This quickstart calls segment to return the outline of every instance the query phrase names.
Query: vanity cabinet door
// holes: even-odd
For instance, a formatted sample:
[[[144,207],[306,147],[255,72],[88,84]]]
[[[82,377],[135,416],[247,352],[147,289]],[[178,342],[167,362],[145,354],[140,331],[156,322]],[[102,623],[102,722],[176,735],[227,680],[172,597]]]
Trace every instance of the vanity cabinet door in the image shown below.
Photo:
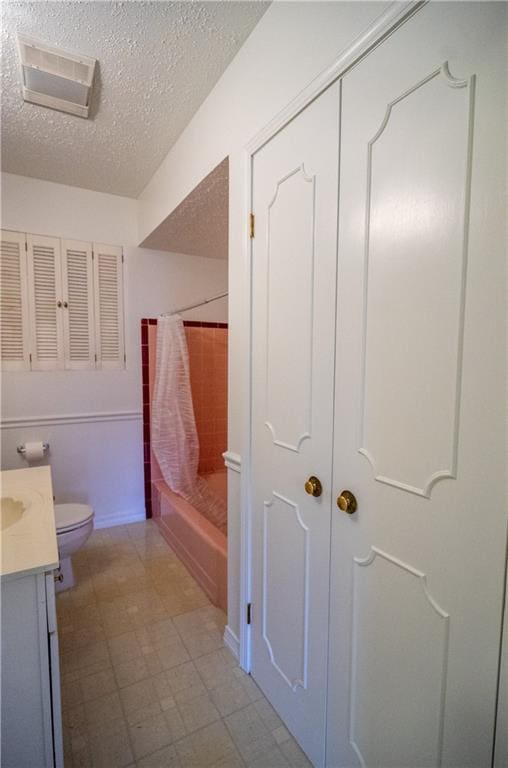
[[[55,591],[54,572],[49,572],[45,575],[46,587],[46,605],[47,631],[49,655],[49,674],[51,690],[51,705],[54,760],[55,768],[63,768],[63,748],[60,683],[59,652]]]
[[[54,752],[53,723],[61,720],[54,715],[52,704],[52,691],[59,694],[58,667],[58,655],[56,631],[48,637],[48,592],[48,580],[53,578],[52,574],[41,573],[2,581],[1,588],[1,750],[0,761],[3,768],[19,768],[23,766],[36,766],[40,768],[51,768],[63,765],[61,758],[61,747]],[[53,656],[53,686],[50,672],[50,655]],[[54,619],[54,592],[51,613]],[[55,754],[60,755],[60,762],[55,761]],[[54,674],[55,668],[57,672],[56,680]]]

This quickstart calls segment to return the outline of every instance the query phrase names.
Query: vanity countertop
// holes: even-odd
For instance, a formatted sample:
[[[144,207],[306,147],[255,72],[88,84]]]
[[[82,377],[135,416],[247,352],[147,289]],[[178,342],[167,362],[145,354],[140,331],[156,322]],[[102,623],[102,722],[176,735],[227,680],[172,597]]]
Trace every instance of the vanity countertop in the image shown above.
[[[1,548],[0,576],[14,578],[24,575],[47,571],[58,567],[59,561],[55,522],[50,466],[0,471],[1,497],[0,530]]]

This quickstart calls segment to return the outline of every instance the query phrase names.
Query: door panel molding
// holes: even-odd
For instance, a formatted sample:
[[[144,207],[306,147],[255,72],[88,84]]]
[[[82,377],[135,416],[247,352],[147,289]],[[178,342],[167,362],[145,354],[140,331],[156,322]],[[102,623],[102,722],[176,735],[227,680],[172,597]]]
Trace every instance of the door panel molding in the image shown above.
[[[405,713],[406,721],[402,729],[408,732],[406,761],[413,766],[415,757],[421,760],[423,754],[422,747],[429,734],[419,735],[422,744],[417,743],[416,733],[426,729],[432,731],[435,753],[428,756],[429,765],[441,766],[448,658],[449,615],[430,593],[425,573],[372,545],[366,558],[353,557],[353,582],[351,640],[351,663],[349,740],[363,768],[373,763],[373,757],[383,765],[393,764],[394,757],[400,760],[402,735],[400,733],[395,755],[390,754],[390,744],[384,743],[380,731],[387,735],[394,719],[396,726],[403,722],[401,712]],[[405,640],[404,659],[411,658],[402,675],[406,683],[414,670],[415,685],[419,681],[418,696],[415,704],[415,690],[404,690],[397,683],[398,665],[401,658],[395,647],[400,638]],[[361,569],[366,569],[363,575],[370,585],[364,588],[364,627],[361,626]],[[362,641],[360,635],[370,621],[369,642]],[[384,574],[375,572],[383,562],[389,565]],[[356,681],[362,674],[369,682],[362,686]],[[366,694],[360,702],[354,691],[362,691]],[[430,712],[436,712],[434,723],[429,724]],[[421,665],[426,663],[425,675],[421,675]],[[398,605],[395,601],[398,589],[401,600]],[[377,716],[375,720],[368,717],[374,710]],[[396,712],[390,718],[390,707]],[[414,653],[408,649],[409,640]],[[390,637],[391,630],[398,638]],[[408,701],[400,701],[405,694]],[[397,623],[390,620],[397,616]],[[405,580],[405,574],[413,578]],[[362,729],[364,721],[368,725]]]
[[[262,634],[273,666],[289,687],[295,692],[299,687],[305,690],[307,686],[309,583],[309,530],[303,521],[298,505],[281,494],[273,491],[271,500],[264,502],[263,537],[263,601]],[[275,515],[278,503],[285,505],[292,511],[286,516],[286,526],[282,525],[285,531],[285,539],[289,539],[289,522],[299,536],[301,550],[292,567],[285,561],[285,569],[292,574],[293,589],[291,603],[293,608],[300,603],[304,606],[301,616],[291,616],[286,611],[287,603],[284,612],[275,611],[283,625],[281,629],[289,646],[295,653],[289,653],[287,649],[277,651],[276,640],[269,638],[270,624],[274,617],[270,615],[269,589],[273,586],[275,580],[270,578],[269,532],[270,520]],[[279,659],[298,658],[293,672],[283,669],[283,662]],[[300,590],[297,590],[297,573],[302,575]],[[274,554],[279,562],[281,547],[279,546]],[[301,646],[295,650],[295,645]],[[292,628],[291,637],[289,632]]]
[[[274,445],[299,453],[303,443],[312,437],[312,381],[313,371],[312,356],[314,325],[314,281],[315,259],[316,176],[306,172],[304,163],[286,174],[277,182],[274,194],[268,205],[267,222],[267,256],[268,262],[266,296],[266,340],[265,425],[269,429]],[[275,207],[282,197],[283,186],[300,179],[304,182],[303,195],[309,199],[301,201],[303,206],[309,206],[309,220],[304,215],[307,211],[296,211],[297,199],[296,189],[292,190],[294,196],[293,204],[285,213],[292,217],[295,248],[300,247],[307,252],[307,259],[291,259],[295,266],[300,262],[302,270],[301,278],[308,290],[309,314],[311,321],[308,327],[304,320],[308,313],[299,306],[290,316],[294,303],[282,278],[288,271],[290,264],[280,264],[276,270],[277,249]],[[277,381],[283,371],[277,370],[284,362],[285,339],[279,337],[277,349],[270,342],[272,335],[272,324],[282,327],[281,323],[289,320],[293,328],[300,320],[302,324],[300,331],[302,343],[299,351],[300,359],[300,371],[294,367],[286,372],[292,383],[293,396],[299,390],[300,407],[296,409],[288,404],[286,391],[274,392],[271,383],[273,370],[273,381]],[[287,404],[288,410],[285,427],[277,427],[271,414],[281,412]],[[296,352],[295,348],[291,352],[292,363],[296,360]],[[274,289],[279,283],[278,297],[274,299]],[[277,436],[286,432],[286,439]],[[277,308],[282,317],[276,317]],[[290,195],[292,191],[287,189],[286,194]],[[282,304],[286,300],[289,306]]]
[[[367,163],[363,314],[362,388],[358,444],[358,452],[367,459],[378,482],[427,498],[437,481],[457,478],[457,467],[466,285],[475,75],[465,80],[453,77],[446,62],[387,104],[382,122],[367,145]],[[450,89],[449,120],[437,125],[434,138],[436,153],[434,176],[431,172],[432,158],[427,154],[428,190],[441,189],[441,200],[433,199],[426,190],[424,175],[420,200],[408,198],[406,209],[407,224],[400,212],[405,170],[388,185],[386,181],[391,151],[383,156],[379,140],[390,141],[390,126],[398,139],[392,142],[392,152],[402,153],[400,136],[403,132],[408,162],[418,166],[419,159],[411,124],[418,122],[418,103],[412,103],[412,112],[404,118],[396,108],[410,98],[421,98],[420,113],[432,108],[443,115],[444,107],[440,82]],[[418,392],[419,381],[425,381],[420,371],[433,369],[435,388],[427,400],[436,403],[438,391],[443,392],[439,410],[422,415],[421,409],[426,399],[423,391]],[[415,232],[419,226],[421,242],[426,242],[427,275],[421,269],[416,278],[410,274],[421,258],[408,258],[421,244],[414,239],[404,244],[404,224]],[[454,315],[445,319],[453,329],[448,339],[438,336],[437,327],[446,325],[439,307],[451,300],[455,300]],[[400,323],[396,307],[404,294],[406,303],[415,305],[415,323]],[[376,249],[378,263],[386,268],[389,256],[394,266],[383,271],[391,275],[391,284],[375,285]],[[375,198],[376,144],[385,176],[377,207]],[[375,448],[377,432],[386,434],[388,427],[394,432],[390,457],[383,456],[381,439]],[[409,370],[413,370],[412,392],[418,393],[413,401],[398,386],[398,382],[407,379]],[[445,178],[440,156],[451,157],[455,151],[454,177]],[[443,211],[454,197],[462,201],[452,212]],[[396,208],[401,225],[390,220],[389,206]],[[389,314],[383,339],[379,317]],[[464,91],[464,102],[457,100],[458,90]],[[404,352],[412,359],[412,364],[405,365]],[[434,96],[429,93],[430,85],[436,85]],[[417,280],[426,286],[425,297]],[[370,307],[372,293],[377,307]],[[443,383],[448,381],[450,389],[446,392]],[[405,367],[397,371],[398,360]],[[416,421],[425,423],[419,431]],[[369,376],[374,382],[369,390]]]

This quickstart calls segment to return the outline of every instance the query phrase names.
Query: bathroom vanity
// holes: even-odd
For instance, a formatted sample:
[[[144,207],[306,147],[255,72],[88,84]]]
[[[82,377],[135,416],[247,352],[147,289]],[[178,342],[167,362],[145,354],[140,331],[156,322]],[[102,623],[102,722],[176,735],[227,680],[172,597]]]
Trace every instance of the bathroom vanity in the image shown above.
[[[54,583],[54,569],[59,566],[50,467],[40,467],[1,472],[1,567],[1,749],[0,762],[3,768],[19,768],[23,766],[42,768],[63,768],[63,759],[57,626]]]

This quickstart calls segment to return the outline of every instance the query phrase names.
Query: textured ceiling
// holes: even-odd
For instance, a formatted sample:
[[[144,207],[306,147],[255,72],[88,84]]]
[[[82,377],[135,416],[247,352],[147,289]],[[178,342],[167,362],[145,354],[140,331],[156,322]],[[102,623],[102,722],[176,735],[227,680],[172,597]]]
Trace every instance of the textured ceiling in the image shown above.
[[[149,235],[141,245],[148,248],[198,256],[222,259],[228,259],[228,212],[229,190],[229,161],[226,157],[211,173],[207,175],[162,223]]]
[[[11,2],[4,0],[0,2],[2,57],[2,170],[9,172],[120,195],[137,197],[267,8],[269,2],[161,2],[96,2]],[[98,59],[90,119],[75,117],[23,102],[21,96],[15,35],[17,31],[32,35],[50,44]]]

